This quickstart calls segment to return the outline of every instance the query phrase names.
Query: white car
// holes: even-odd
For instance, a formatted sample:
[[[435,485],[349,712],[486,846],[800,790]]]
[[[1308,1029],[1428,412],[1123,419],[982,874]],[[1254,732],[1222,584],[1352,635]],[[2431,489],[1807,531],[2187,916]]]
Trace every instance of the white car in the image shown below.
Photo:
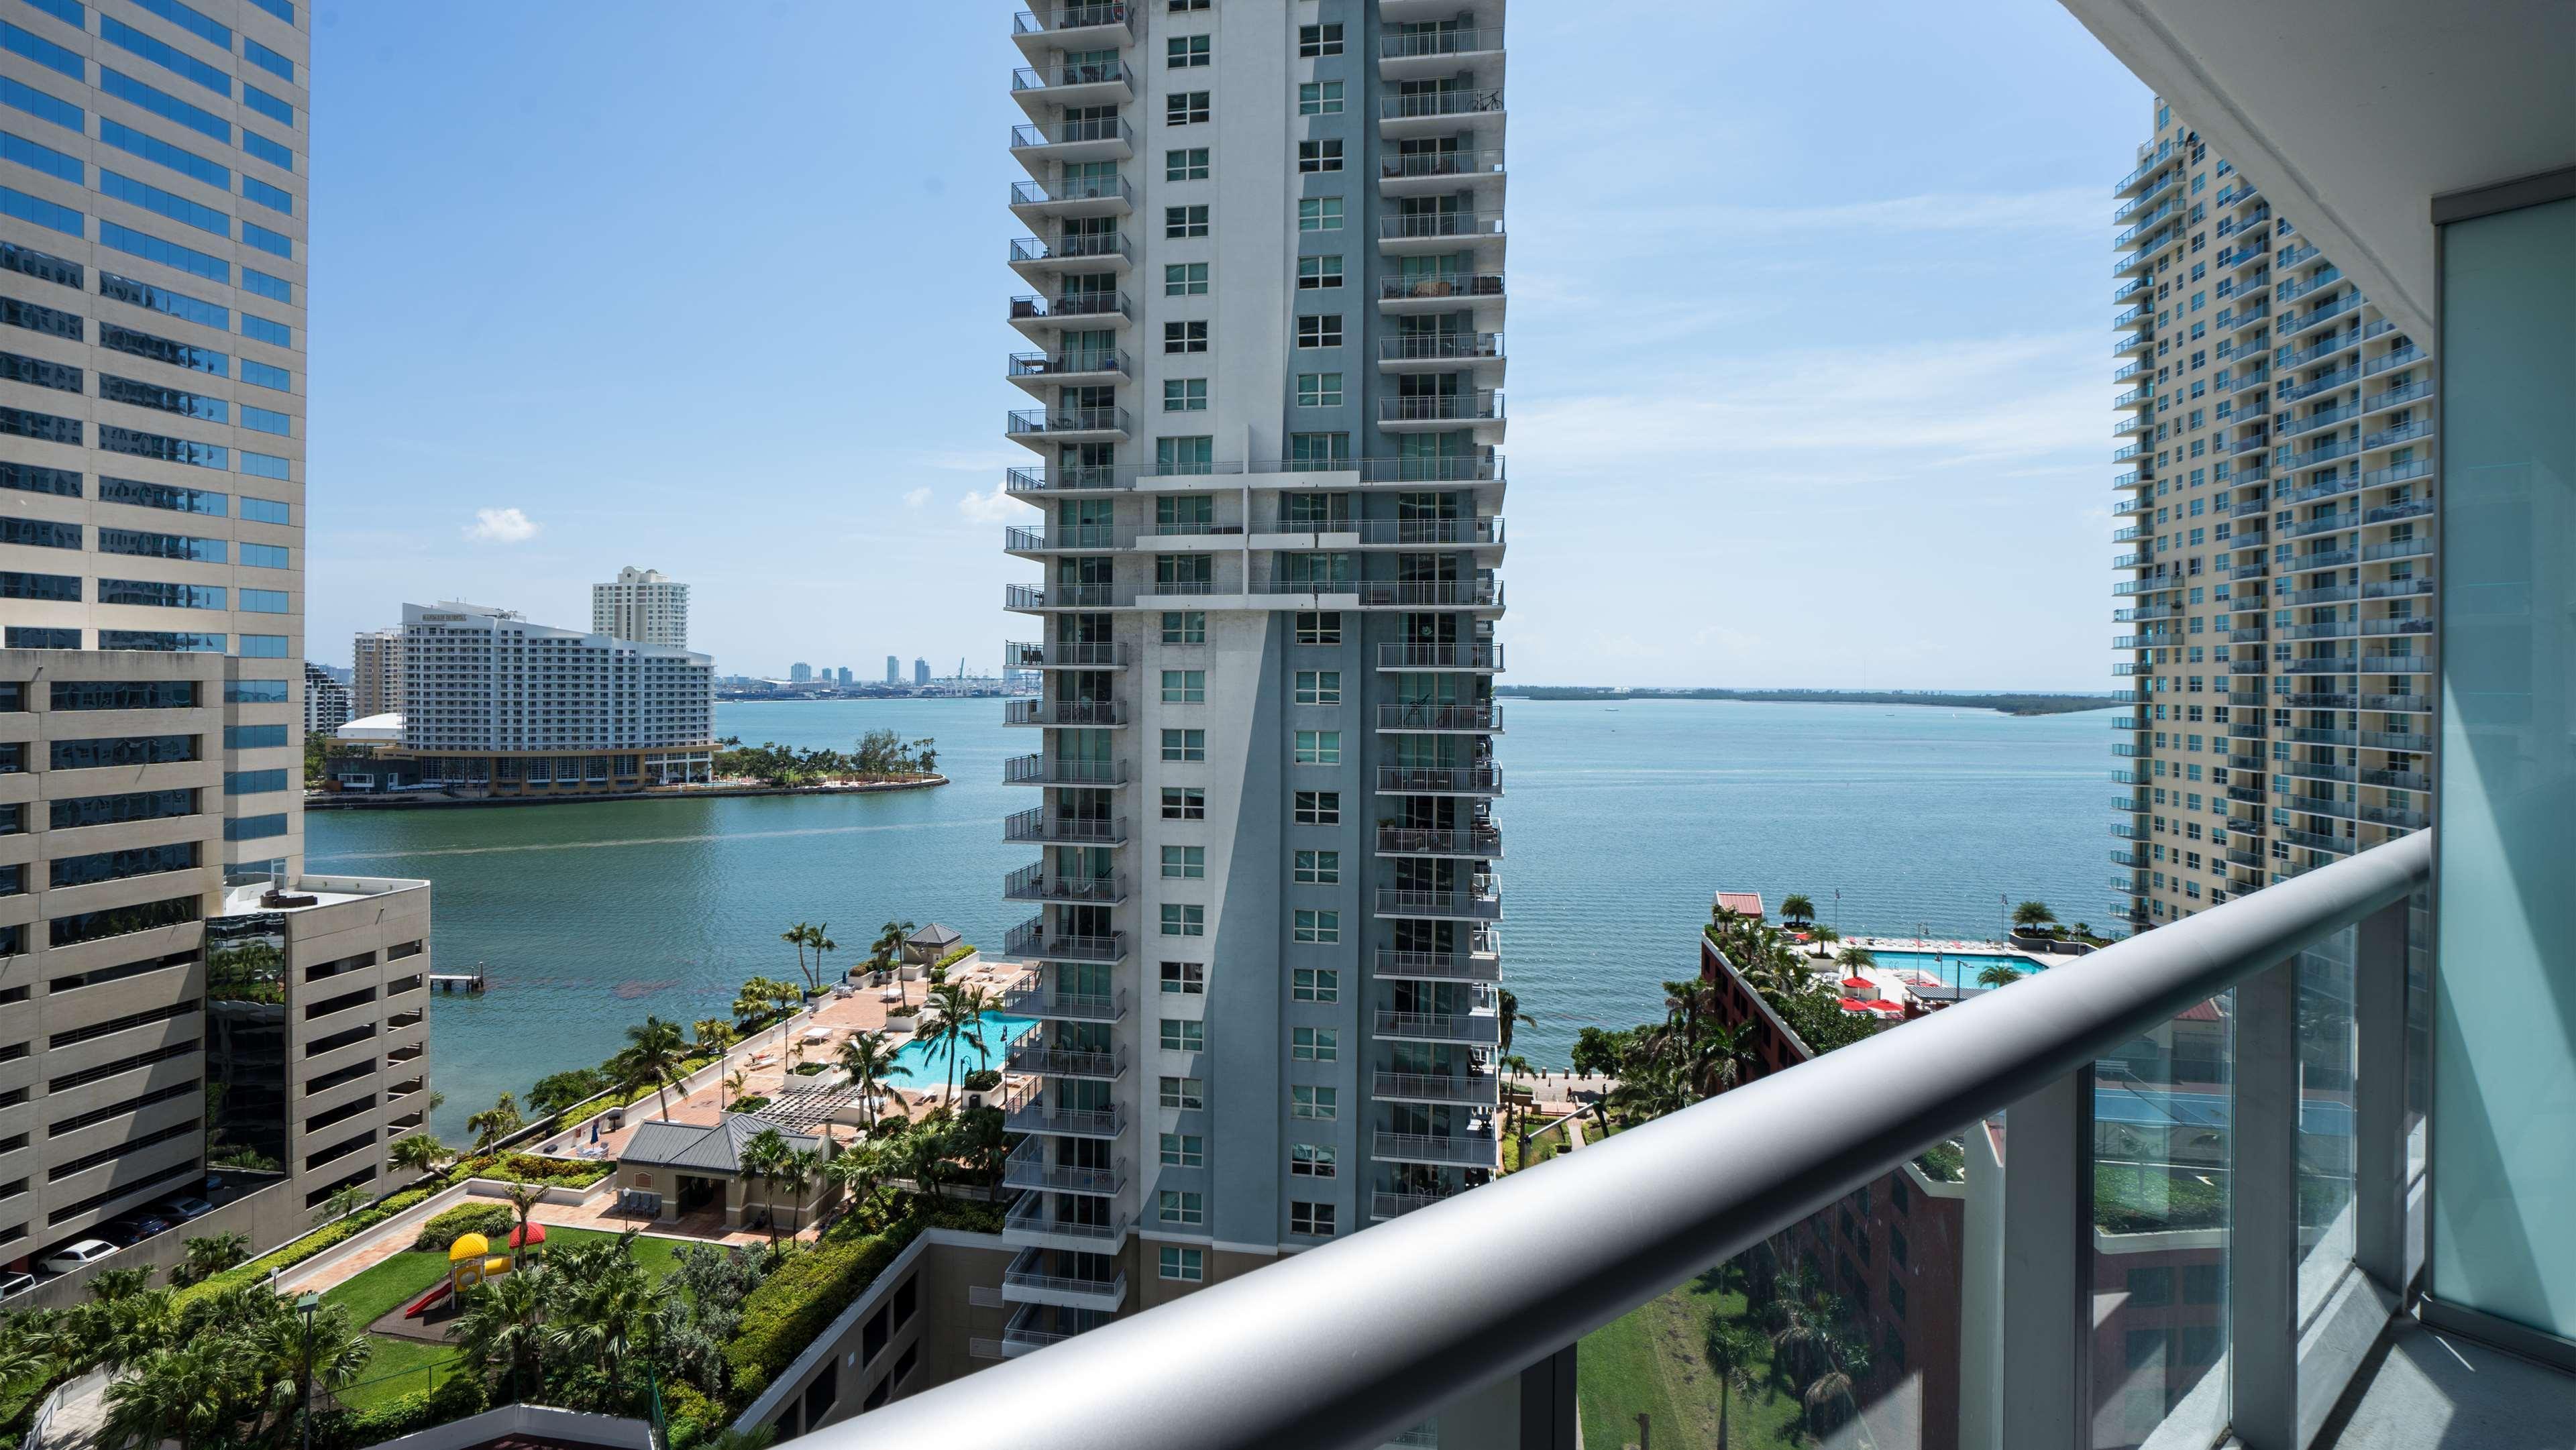
[[[68,1273],[108,1257],[117,1252],[116,1246],[103,1240],[89,1239],[76,1242],[43,1259],[41,1266],[49,1272],[57,1274]]]
[[[20,1272],[0,1274],[0,1300],[12,1298],[36,1286],[38,1281],[31,1274]]]

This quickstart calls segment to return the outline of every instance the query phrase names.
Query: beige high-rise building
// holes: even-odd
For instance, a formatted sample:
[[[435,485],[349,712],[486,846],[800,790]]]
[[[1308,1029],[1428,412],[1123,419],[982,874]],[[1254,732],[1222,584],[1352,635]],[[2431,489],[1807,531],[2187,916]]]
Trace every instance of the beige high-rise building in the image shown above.
[[[612,582],[594,584],[592,633],[643,644],[679,649],[687,648],[689,585],[669,579],[658,570],[642,570],[626,565]]]
[[[401,710],[405,661],[400,628],[359,631],[353,640],[352,718],[363,718]]]
[[[0,617],[0,1072],[0,1258],[17,1268],[84,1237],[129,1237],[152,1206],[182,1196],[216,1201],[186,1232],[242,1231],[265,1243],[298,1226],[336,1189],[380,1180],[387,1137],[425,1120],[426,882],[300,880],[309,12],[284,0],[194,0],[188,7],[15,6],[1,71],[11,86],[10,148],[0,186]],[[138,1254],[176,1254],[167,1233]]]
[[[2159,99],[2153,136],[2117,188],[2116,328],[2119,494],[2118,666],[2135,712],[2120,719],[2115,911],[2135,929],[2160,925],[2427,825],[2430,815],[2434,653],[2435,366],[2424,342],[2397,330],[2262,191]]]

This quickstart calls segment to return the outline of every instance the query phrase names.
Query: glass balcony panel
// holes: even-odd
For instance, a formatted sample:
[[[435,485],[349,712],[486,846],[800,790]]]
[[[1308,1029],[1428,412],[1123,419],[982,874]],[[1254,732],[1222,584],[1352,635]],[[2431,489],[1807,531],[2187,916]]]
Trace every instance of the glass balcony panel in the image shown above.
[[[2092,1447],[2102,1450],[2155,1443],[2214,1443],[2227,1424],[2231,1407],[2226,1380],[2233,1095],[2233,993],[2202,1002],[2097,1061],[2093,1134],[2094,1226],[2091,1281],[2094,1333]]]
[[[2300,1270],[2299,1311],[2303,1322],[2320,1307],[2352,1259],[2354,1247],[2355,1087],[2359,1066],[2354,984],[2355,930],[2348,927],[2299,957],[2296,965],[2299,1129],[2297,1138]]]

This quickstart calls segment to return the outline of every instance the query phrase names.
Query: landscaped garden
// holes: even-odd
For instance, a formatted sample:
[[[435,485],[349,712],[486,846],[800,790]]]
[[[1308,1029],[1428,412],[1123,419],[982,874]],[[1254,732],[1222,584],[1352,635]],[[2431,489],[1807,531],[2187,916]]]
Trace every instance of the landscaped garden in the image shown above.
[[[1741,1276],[1729,1264],[1643,1305],[1582,1339],[1577,1355],[1578,1397],[1584,1445],[1612,1450],[1639,1442],[1638,1414],[1648,1415],[1652,1443],[1729,1450],[1783,1450],[1817,1443],[1805,1432],[1806,1412],[1797,1383],[1779,1367],[1772,1335],[1749,1306]],[[1712,1331],[1729,1344],[1713,1356]]]

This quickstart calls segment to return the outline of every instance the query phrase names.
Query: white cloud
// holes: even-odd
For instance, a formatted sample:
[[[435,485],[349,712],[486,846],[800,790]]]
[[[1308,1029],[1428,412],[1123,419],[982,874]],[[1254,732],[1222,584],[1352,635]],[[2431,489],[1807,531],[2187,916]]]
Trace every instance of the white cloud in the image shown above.
[[[932,496],[932,490],[925,486],[908,491],[903,497],[905,504],[911,508],[918,509],[924,506]]]
[[[969,489],[958,503],[958,512],[968,521],[978,523],[1012,522],[1025,517],[1025,506],[1009,496],[1001,485],[996,485],[988,494]]]
[[[541,531],[541,525],[530,519],[517,507],[477,509],[475,523],[463,531],[466,538],[472,541],[511,544],[525,543]]]

